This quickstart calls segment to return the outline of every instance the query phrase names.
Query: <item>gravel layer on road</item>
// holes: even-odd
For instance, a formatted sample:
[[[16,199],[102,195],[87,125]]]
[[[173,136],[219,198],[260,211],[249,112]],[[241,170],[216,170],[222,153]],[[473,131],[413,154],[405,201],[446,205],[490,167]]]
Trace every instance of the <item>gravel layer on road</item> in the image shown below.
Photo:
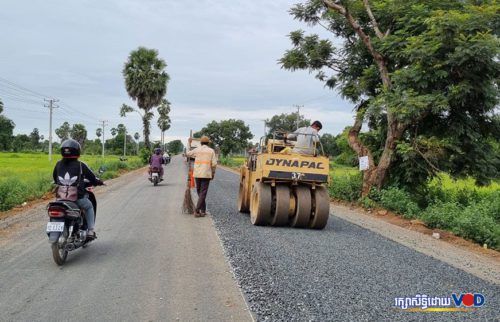
[[[320,231],[301,229],[252,226],[248,214],[240,214],[236,209],[238,189],[238,176],[220,169],[210,187],[207,201],[209,210],[237,279],[244,292],[250,307],[258,321],[476,321],[500,321],[499,309],[500,287],[387,239],[370,231],[333,216],[325,229]],[[486,305],[469,312],[448,312],[442,313],[407,312],[394,307],[395,297],[413,297],[418,294],[431,296],[450,297],[452,293],[468,293],[482,293],[486,299]]]

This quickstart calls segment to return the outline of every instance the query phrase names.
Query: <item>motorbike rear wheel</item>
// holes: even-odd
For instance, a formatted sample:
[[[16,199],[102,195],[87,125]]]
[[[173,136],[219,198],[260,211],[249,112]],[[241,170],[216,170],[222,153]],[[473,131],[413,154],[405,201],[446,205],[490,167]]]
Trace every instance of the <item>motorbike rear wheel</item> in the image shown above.
[[[159,177],[157,176],[155,176],[154,179],[154,186],[157,186],[159,181]]]
[[[61,266],[65,263],[68,253],[65,249],[60,247],[57,241],[53,243],[52,242],[51,246],[53,257],[54,260],[57,265]]]

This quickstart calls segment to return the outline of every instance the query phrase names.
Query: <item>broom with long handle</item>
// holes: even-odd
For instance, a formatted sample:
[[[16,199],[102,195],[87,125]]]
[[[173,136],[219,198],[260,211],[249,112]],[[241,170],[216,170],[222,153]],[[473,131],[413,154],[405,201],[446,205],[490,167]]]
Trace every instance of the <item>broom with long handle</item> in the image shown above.
[[[188,170],[187,181],[187,185],[184,197],[183,205],[182,207],[183,213],[189,214],[193,214],[194,213],[194,209],[195,207],[192,199],[191,190],[191,179],[192,181],[191,174],[191,161],[189,157],[187,157]],[[190,132],[190,139],[192,136],[192,129]],[[190,149],[190,144],[188,144],[188,152]]]

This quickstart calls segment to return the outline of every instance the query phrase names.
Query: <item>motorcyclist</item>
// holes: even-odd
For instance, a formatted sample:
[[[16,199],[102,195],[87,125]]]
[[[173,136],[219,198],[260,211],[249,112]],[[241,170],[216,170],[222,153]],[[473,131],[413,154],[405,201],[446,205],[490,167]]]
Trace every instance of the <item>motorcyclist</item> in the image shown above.
[[[81,148],[79,143],[72,139],[66,139],[61,145],[61,151],[62,159],[57,162],[53,171],[53,176],[54,182],[60,186],[70,186],[77,187],[77,200],[74,201],[79,207],[85,211],[85,215],[88,231],[87,236],[92,239],[96,237],[95,230],[95,224],[94,220],[95,216],[93,206],[91,202],[88,198],[88,194],[85,188],[85,184],[84,180],[86,179],[94,186],[105,184],[102,180],[98,179],[86,164],[78,160],[80,156]]]
[[[160,171],[160,181],[164,180],[163,179],[163,169],[162,164],[166,163],[161,153],[161,149],[159,148],[155,148],[154,151],[153,155],[150,156],[149,161],[150,166],[150,170],[155,167],[159,169]]]

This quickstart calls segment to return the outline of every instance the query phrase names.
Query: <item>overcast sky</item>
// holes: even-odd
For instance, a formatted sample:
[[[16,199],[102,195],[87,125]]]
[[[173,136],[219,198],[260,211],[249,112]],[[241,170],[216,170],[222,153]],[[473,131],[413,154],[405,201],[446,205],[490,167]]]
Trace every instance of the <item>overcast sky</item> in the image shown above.
[[[322,83],[306,72],[291,72],[281,69],[277,61],[291,46],[287,34],[297,28],[330,36],[321,30],[314,30],[292,19],[287,10],[299,0],[256,0],[252,1],[214,0],[183,1],[179,0],[73,0],[1,0],[0,8],[0,77],[38,93],[59,99],[61,108],[54,111],[54,127],[58,127],[64,121],[83,123],[93,139],[99,120],[108,120],[111,127],[123,122],[130,132],[142,132],[139,116],[135,113],[123,118],[119,118],[119,109],[122,103],[136,106],[125,91],[122,70],[129,53],[139,46],[157,49],[161,58],[167,62],[167,71],[171,78],[167,90],[167,98],[172,104],[171,116],[172,124],[166,140],[188,136],[190,129],[197,131],[210,121],[232,118],[243,119],[250,127],[255,136],[262,136],[264,129],[263,119],[270,118],[275,114],[292,112],[295,104],[305,105],[301,111],[308,119],[320,119],[324,126],[322,133],[336,134],[352,122],[352,105],[340,98],[336,92],[326,89]],[[0,79],[0,96],[4,102],[6,115],[16,123],[15,133],[28,133],[37,126],[42,134],[48,134],[48,110],[42,106],[41,97],[13,90]],[[152,130],[152,140],[160,137],[155,118]]]

